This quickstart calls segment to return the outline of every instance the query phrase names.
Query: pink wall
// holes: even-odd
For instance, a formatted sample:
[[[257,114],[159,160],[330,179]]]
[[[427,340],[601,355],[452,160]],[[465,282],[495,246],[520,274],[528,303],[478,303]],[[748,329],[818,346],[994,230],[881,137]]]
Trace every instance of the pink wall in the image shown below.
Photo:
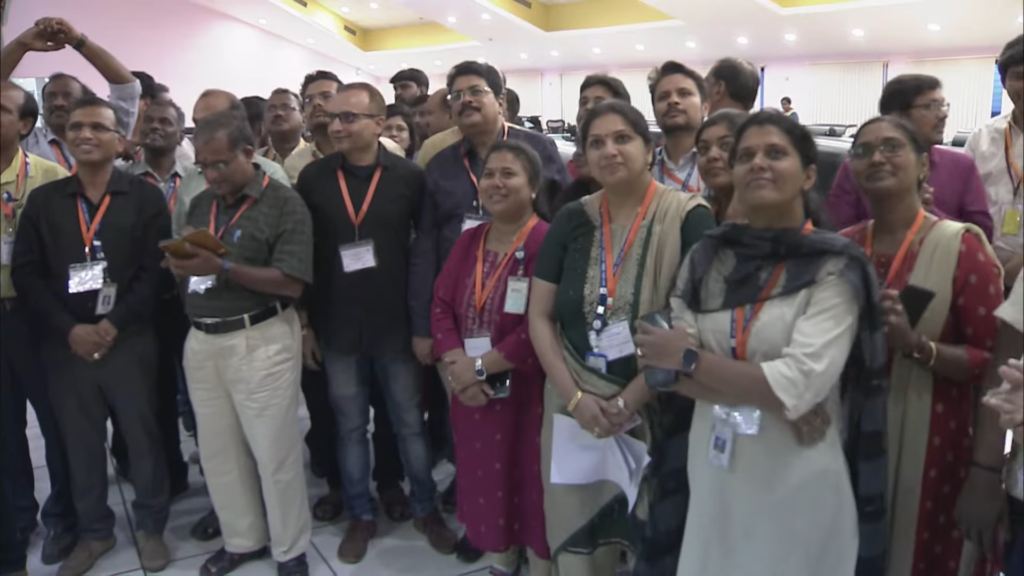
[[[348,65],[222,14],[182,0],[13,0],[7,23],[3,30],[4,41],[10,41],[41,17],[50,16],[64,17],[82,32],[112,52],[131,70],[144,70],[169,87],[173,97],[189,115],[196,97],[207,88],[228,89],[240,96],[256,94],[266,96],[275,88],[282,86],[298,91],[304,74],[317,69],[331,70],[347,81],[356,80],[355,69]],[[67,48],[59,52],[27,55],[15,72],[14,77],[45,77],[57,70],[76,75],[103,96],[106,90],[101,76],[73,50]]]

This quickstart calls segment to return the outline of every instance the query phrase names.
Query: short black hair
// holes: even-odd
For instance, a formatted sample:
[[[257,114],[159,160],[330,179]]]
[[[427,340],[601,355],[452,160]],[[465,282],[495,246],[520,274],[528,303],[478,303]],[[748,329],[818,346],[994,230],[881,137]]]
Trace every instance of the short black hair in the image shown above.
[[[922,95],[942,88],[942,83],[937,77],[921,74],[903,74],[889,80],[883,89],[879,102],[879,113],[883,115],[904,114],[908,113],[914,105],[915,100]]]
[[[429,101],[430,95],[428,94],[421,94],[414,98],[411,104],[410,108],[418,108],[426,105]]]
[[[51,75],[43,86],[40,92],[41,96],[45,99],[46,90],[52,82],[65,79],[75,81],[81,88],[83,97],[89,97],[96,96],[95,92],[94,92],[78,78],[72,75],[61,72],[58,72]]]
[[[653,138],[650,127],[642,113],[630,104],[619,100],[606,100],[590,110],[582,121],[579,132],[584,149],[585,149],[593,122],[602,117],[609,115],[616,115],[623,119],[641,139],[646,146],[653,146]]]
[[[858,129],[853,138],[852,145],[856,145],[859,140],[864,129],[872,125],[879,123],[885,123],[895,128],[901,132],[914,152],[918,155],[928,154],[930,149],[920,138],[912,125],[906,120],[898,116],[888,115],[882,115],[871,119],[862,124]]]
[[[1009,69],[1018,66],[1024,66],[1024,33],[1009,41],[1002,50],[999,56],[997,64],[1002,83],[1005,88]]]
[[[705,80],[701,75],[691,68],[679,62],[670,60],[665,62],[649,74],[648,79],[649,88],[652,101],[654,101],[658,86],[662,80],[671,75],[682,75],[688,77],[696,84],[700,98],[702,103],[707,100],[707,89]]]
[[[169,87],[164,84],[160,83],[156,83],[154,87],[154,92],[157,98],[158,97],[171,94]]]
[[[169,99],[157,99],[152,101],[152,102],[147,109],[147,113],[150,108],[157,108],[161,107],[168,108],[175,112],[176,117],[178,121],[179,128],[184,128],[186,123],[186,115],[182,108],[173,101]]]
[[[502,97],[504,93],[504,84],[502,74],[493,66],[489,64],[472,61],[463,61],[452,68],[449,72],[446,79],[446,86],[450,94],[455,81],[459,78],[467,76],[476,76],[483,79],[496,98]]]
[[[233,152],[237,152],[246,147],[255,147],[255,138],[249,124],[240,120],[238,115],[230,111],[223,111],[206,116],[195,126],[194,141],[197,147],[210,141],[222,135],[226,137],[229,148]]]
[[[708,116],[696,133],[695,141],[699,141],[703,133],[707,130],[716,126],[722,125],[726,127],[729,132],[735,135],[742,124],[749,116],[748,112],[732,109],[722,109]]]
[[[247,119],[251,126],[261,126],[265,120],[265,112],[267,100],[260,96],[247,96],[240,99],[240,101],[245,110]]]
[[[707,76],[723,83],[730,99],[741,104],[747,110],[753,109],[760,86],[760,72],[751,62],[731,57],[719,59],[712,67]]]
[[[411,82],[424,91],[429,91],[429,78],[422,70],[414,68],[407,68],[398,72],[390,79],[389,83],[393,85],[402,82]]]
[[[331,81],[337,83],[336,92],[344,84],[336,74],[332,72],[323,70],[317,70],[305,76],[301,86],[300,95],[304,97],[309,86],[313,83],[320,81]]]
[[[628,90],[620,79],[606,74],[591,74],[586,76],[580,86],[580,95],[582,96],[583,92],[593,87],[598,86],[605,88],[611,93],[614,99],[623,101],[627,103],[631,103],[631,98]]]
[[[410,108],[401,103],[394,103],[386,106],[385,118],[390,119],[394,117],[400,117],[407,127],[411,144],[406,154],[410,160],[415,153],[417,146],[417,135]]]
[[[111,111],[115,119],[115,129],[117,133],[124,135],[124,128],[121,126],[117,110],[106,100],[95,95],[90,95],[77,99],[70,108],[69,117],[79,110],[90,108],[103,108]]]
[[[519,116],[521,106],[518,94],[512,88],[505,88],[505,105],[508,112],[513,119]]]
[[[485,166],[490,158],[496,154],[504,152],[511,154],[522,164],[527,177],[528,183],[535,192],[539,189],[543,176],[543,164],[537,152],[531,147],[520,141],[512,140],[499,140],[491,146],[484,161]]]
[[[290,96],[294,99],[296,105],[301,109],[302,105],[302,100],[301,96],[290,90],[286,88],[281,87],[273,90],[270,95],[272,97],[278,95],[286,94]]]
[[[1,81],[2,89],[19,90],[23,97],[23,101],[18,111],[18,115],[19,121],[27,119],[31,120],[31,126],[35,126],[38,121],[39,113],[39,109],[38,102],[32,93],[28,91],[18,84],[9,80]],[[28,133],[21,136],[22,141],[31,133],[31,129]]]
[[[141,88],[141,98],[153,100],[158,96],[157,84],[153,76],[143,71],[132,71],[131,74],[139,81]]]
[[[376,87],[371,84],[364,82],[346,84],[339,92],[339,94],[349,92],[362,92],[367,94],[369,100],[371,113],[380,116],[386,116],[387,108],[384,97]]]
[[[785,105],[792,105],[792,101],[790,97],[786,96],[782,98],[781,98],[780,102]]]

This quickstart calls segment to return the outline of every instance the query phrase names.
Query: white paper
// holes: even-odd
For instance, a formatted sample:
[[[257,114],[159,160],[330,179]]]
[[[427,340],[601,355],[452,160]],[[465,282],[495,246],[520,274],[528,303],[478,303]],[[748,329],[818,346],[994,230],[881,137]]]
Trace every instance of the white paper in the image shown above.
[[[11,236],[5,236],[0,237],[0,265],[11,266],[15,237]]]
[[[606,327],[598,334],[598,348],[602,354],[606,356],[609,361],[613,361],[628,356],[635,354],[636,348],[632,338],[629,323],[625,321],[621,321]]]
[[[610,481],[616,483],[626,495],[631,511],[637,500],[644,471],[650,460],[644,443],[625,434],[620,434],[609,438],[599,439],[581,429],[575,419],[557,413],[553,419],[551,467],[550,480],[552,484],[569,485],[586,485],[601,481]]]
[[[377,265],[375,255],[373,241],[365,241],[341,246],[339,250],[342,262],[344,272],[349,273],[365,269],[375,268]]]
[[[519,315],[525,314],[527,306],[530,282],[529,278],[521,277],[509,277],[507,283],[507,289],[504,304],[504,313]]]
[[[464,349],[468,357],[473,358],[477,358],[481,357],[492,349],[492,345],[489,336],[483,336],[485,337],[469,338],[464,341]]]
[[[486,223],[489,222],[489,218],[483,216],[473,215],[465,215],[462,224],[461,230],[463,233],[469,230]]]

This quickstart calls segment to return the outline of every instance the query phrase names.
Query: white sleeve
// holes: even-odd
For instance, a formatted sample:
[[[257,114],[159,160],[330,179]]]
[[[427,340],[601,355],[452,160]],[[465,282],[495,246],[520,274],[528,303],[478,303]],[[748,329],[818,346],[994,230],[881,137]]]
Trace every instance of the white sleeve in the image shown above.
[[[760,365],[772,390],[784,405],[787,419],[795,420],[826,399],[839,380],[857,333],[859,310],[853,289],[841,277],[833,276],[809,288],[811,296],[806,309],[795,324],[789,344],[783,348],[781,357]]]
[[[115,110],[119,125],[124,130],[126,135],[131,135],[137,119],[142,91],[140,81],[136,80],[128,84],[109,84],[109,96],[108,101]]]
[[[983,125],[972,132],[967,141],[963,150],[968,155],[973,159],[977,159],[977,151],[978,143],[986,126]]]
[[[1024,332],[1024,270],[1018,276],[1011,290],[1009,297],[995,311],[995,316],[1012,326],[1020,332]]]

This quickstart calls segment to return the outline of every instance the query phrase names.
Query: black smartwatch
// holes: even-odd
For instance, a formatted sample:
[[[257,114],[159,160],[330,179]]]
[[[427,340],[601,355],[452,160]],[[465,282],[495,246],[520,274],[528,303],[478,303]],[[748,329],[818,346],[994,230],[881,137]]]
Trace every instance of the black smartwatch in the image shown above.
[[[689,347],[683,353],[681,359],[681,371],[684,376],[691,378],[698,365],[700,357],[700,352],[697,348]]]
[[[87,43],[88,39],[85,34],[80,34],[79,38],[70,46],[77,51],[81,51]]]

